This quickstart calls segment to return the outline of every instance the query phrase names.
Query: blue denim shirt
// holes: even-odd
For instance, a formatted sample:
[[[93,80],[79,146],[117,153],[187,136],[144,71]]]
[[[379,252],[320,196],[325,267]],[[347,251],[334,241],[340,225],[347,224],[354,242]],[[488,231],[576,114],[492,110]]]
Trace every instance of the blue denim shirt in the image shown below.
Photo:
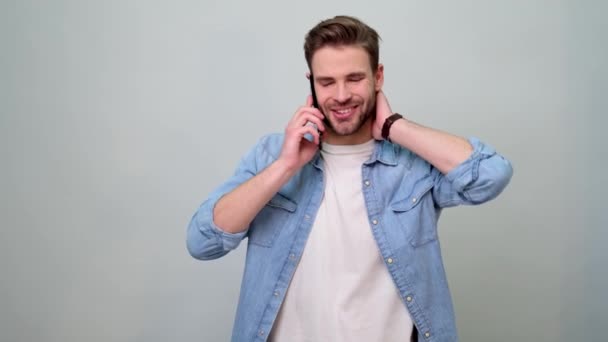
[[[406,149],[386,141],[377,141],[371,158],[361,166],[362,184],[352,184],[362,188],[370,227],[386,266],[419,333],[419,341],[458,341],[453,308],[441,255],[437,231],[437,224],[442,208],[464,204],[479,204],[494,198],[506,187],[513,173],[510,163],[489,146],[472,137],[469,141],[475,149],[468,159],[445,175],[421,158]],[[256,216],[245,232],[234,234],[223,232],[213,221],[213,209],[219,198],[261,171],[278,158],[282,146],[283,134],[264,136],[253,149],[243,158],[234,175],[212,193],[194,214],[187,230],[187,249],[194,258],[206,260],[219,258],[237,247],[244,237],[248,237],[248,247],[238,307],[233,328],[232,341],[265,341],[273,325],[304,248],[324,193],[323,161],[319,153],[288,182],[279,191]]]

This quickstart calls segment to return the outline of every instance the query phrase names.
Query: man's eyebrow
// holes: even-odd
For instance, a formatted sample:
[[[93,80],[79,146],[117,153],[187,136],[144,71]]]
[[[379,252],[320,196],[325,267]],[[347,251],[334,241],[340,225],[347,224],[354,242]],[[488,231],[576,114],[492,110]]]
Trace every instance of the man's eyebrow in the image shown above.
[[[354,72],[349,74],[348,73],[347,77],[365,77],[366,75],[366,73],[364,72]]]
[[[362,71],[360,72],[353,72],[346,75],[346,78],[355,77],[365,77],[366,75],[366,73]],[[320,81],[331,81],[335,79],[334,77],[326,76],[314,76],[315,80]]]
[[[314,79],[318,81],[330,81],[334,80],[334,78],[329,76],[314,76]]]

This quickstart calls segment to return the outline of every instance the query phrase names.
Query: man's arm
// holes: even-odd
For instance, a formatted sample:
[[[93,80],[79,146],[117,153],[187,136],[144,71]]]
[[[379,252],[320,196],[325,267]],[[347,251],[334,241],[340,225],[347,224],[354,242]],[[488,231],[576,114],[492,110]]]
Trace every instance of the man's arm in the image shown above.
[[[194,215],[188,228],[187,244],[188,250],[192,256],[198,259],[214,259],[224,255],[236,247],[245,234],[253,219],[289,179],[314,157],[317,151],[320,137],[316,129],[306,123],[310,121],[316,124],[319,130],[325,130],[322,120],[323,116],[317,109],[311,107],[312,100],[310,95],[305,106],[300,107],[288,124],[286,128],[280,155],[260,171],[255,165],[259,154],[264,152],[264,146],[259,146],[243,160],[237,174],[215,192],[199,209]],[[307,134],[311,134],[314,139],[311,143],[303,137]]]
[[[405,118],[394,122],[389,131],[389,137],[392,142],[404,147],[424,159],[444,174],[448,173],[467,159],[471,154],[473,150],[472,146],[466,139],[441,131],[419,125]],[[382,139],[381,134],[382,126],[385,120],[393,113],[383,92],[379,90],[376,101],[377,120],[374,124],[373,130],[373,134],[376,139]]]
[[[239,186],[232,191],[222,197],[215,206],[213,212],[213,218],[216,225],[226,232],[233,234],[242,232],[246,230],[252,220],[279,190],[294,174],[294,169],[290,169],[288,165],[280,159],[271,164],[260,173]]]
[[[404,147],[413,152],[430,163],[442,173],[447,174],[467,159],[471,154],[473,150],[472,146],[466,139],[444,132],[422,126],[406,119],[399,119],[391,126],[390,133],[390,137],[391,141]]]
[[[432,166],[431,175],[434,179],[435,185],[433,191],[436,204],[440,207],[445,207],[463,204],[479,204],[497,197],[510,181],[513,171],[512,167],[509,161],[500,155],[490,146],[485,144],[474,138],[466,139],[430,128],[419,125],[406,119],[399,119],[393,123],[388,134],[391,141],[402,146],[420,157]],[[374,138],[382,140],[381,129],[386,118],[393,114],[384,94],[380,91],[377,96],[377,107],[376,120],[372,129]]]
[[[288,124],[285,133],[285,137],[279,158],[267,168],[220,199],[213,211],[214,220],[221,229],[229,233],[243,232],[263,207],[300,168],[312,159],[317,152],[320,136],[316,129],[306,124],[308,122],[314,122],[321,131],[325,129],[322,122],[323,116],[316,108],[312,107],[312,99],[309,95],[305,106],[300,107]],[[310,142],[303,137],[309,132],[314,138],[314,142]]]

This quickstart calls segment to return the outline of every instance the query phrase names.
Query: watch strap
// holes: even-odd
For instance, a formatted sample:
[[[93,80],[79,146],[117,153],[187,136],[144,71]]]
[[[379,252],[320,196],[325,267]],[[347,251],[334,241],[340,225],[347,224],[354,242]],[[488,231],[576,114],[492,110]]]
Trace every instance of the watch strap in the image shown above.
[[[403,118],[403,116],[398,113],[394,113],[386,119],[383,125],[381,133],[383,139],[390,141],[389,137],[390,129],[394,122],[398,120]]]

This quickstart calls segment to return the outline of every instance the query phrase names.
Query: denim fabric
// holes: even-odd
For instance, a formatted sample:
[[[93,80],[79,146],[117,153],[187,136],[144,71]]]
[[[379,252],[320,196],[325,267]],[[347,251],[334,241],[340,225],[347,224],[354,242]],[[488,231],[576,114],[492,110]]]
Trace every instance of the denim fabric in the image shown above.
[[[370,226],[379,250],[418,331],[418,341],[458,341],[452,302],[443,265],[437,231],[437,224],[442,208],[463,204],[474,205],[493,199],[506,187],[512,175],[511,164],[491,147],[474,138],[469,138],[474,150],[470,157],[445,176],[426,161],[404,148],[386,141],[376,141],[372,157],[361,166],[363,184],[352,184],[362,188]],[[264,136],[242,160],[234,175],[214,191],[195,213],[187,229],[187,249],[194,258],[205,260],[219,258],[237,247],[244,237],[248,237],[248,247],[238,307],[232,333],[232,341],[265,341],[275,320],[305,245],[324,193],[323,161],[319,153],[293,177],[262,209],[244,232],[235,234],[223,232],[213,221],[213,208],[221,197],[261,171],[278,158],[283,140],[282,133]]]

